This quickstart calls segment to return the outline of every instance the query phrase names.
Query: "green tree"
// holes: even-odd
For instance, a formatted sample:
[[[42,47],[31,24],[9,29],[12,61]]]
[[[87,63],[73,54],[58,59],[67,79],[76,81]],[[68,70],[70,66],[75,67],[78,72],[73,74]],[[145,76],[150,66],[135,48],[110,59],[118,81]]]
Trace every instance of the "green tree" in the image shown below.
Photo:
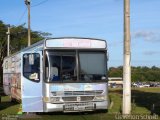
[[[111,77],[122,77],[123,73],[122,75],[123,69],[123,67],[121,66],[117,68],[113,67],[109,68],[109,71],[108,76]]]
[[[144,82],[151,81],[155,81],[160,82],[160,68],[155,66],[149,67],[143,66],[139,66],[137,67],[131,67],[131,78],[132,82],[135,81],[133,82],[139,81],[143,82],[146,81]],[[109,77],[123,77],[123,67],[121,66],[119,67],[113,67],[109,68]]]
[[[5,40],[7,39],[6,36],[7,27],[6,26],[1,20],[0,22],[0,82],[1,84],[2,76],[2,66],[3,60],[6,55],[7,47]]]

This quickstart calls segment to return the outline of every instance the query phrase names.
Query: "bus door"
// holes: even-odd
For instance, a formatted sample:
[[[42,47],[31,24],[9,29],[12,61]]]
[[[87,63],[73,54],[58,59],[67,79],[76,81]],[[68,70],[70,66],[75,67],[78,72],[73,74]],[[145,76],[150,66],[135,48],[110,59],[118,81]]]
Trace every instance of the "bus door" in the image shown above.
[[[22,57],[22,80],[21,86],[22,84],[22,108],[23,112],[43,112],[43,108],[42,93],[42,60],[42,52],[31,53],[23,52]]]

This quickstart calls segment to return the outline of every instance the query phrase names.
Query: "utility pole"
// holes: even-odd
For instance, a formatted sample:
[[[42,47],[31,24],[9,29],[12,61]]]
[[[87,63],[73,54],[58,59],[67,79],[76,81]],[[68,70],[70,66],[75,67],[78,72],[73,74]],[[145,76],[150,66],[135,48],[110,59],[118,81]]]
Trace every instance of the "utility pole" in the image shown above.
[[[28,11],[28,46],[32,45],[31,44],[31,38],[30,25],[30,0],[25,0],[25,4],[27,5]]]
[[[7,56],[11,55],[10,54],[10,25],[8,25],[8,31],[6,32],[7,36]]]
[[[131,64],[130,66],[131,59],[130,42],[130,0],[124,0],[124,53],[123,74],[123,106],[122,110],[123,114],[130,114],[131,112]]]

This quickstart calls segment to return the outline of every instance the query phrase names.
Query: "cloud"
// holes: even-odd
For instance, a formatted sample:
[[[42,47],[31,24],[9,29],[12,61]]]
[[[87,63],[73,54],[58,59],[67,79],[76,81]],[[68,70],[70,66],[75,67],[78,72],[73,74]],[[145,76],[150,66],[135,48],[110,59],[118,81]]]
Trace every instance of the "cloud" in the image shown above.
[[[160,42],[160,31],[136,31],[138,32],[135,32],[132,34],[132,38],[135,39],[141,38],[142,39],[145,41],[150,42],[154,42],[152,43],[157,42],[155,43]]]
[[[160,55],[160,51],[145,51],[143,54],[148,56],[153,55]]]

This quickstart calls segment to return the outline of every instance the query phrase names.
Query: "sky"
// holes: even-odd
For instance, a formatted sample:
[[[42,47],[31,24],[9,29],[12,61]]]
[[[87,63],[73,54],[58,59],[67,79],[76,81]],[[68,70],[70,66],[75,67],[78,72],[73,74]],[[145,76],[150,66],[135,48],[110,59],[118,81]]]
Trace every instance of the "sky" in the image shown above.
[[[82,37],[97,38],[106,40],[108,48],[109,56],[108,66],[111,67],[123,66],[123,41],[124,37],[123,28],[123,8],[123,0],[31,0],[31,30],[37,31],[48,32],[52,34],[52,37]],[[147,66],[149,67],[154,66],[160,67],[160,4],[160,0],[130,0],[130,17],[131,39],[131,66]],[[17,26],[26,23],[27,28],[27,9],[24,0],[1,0],[0,7],[0,18],[4,23],[13,25]]]

